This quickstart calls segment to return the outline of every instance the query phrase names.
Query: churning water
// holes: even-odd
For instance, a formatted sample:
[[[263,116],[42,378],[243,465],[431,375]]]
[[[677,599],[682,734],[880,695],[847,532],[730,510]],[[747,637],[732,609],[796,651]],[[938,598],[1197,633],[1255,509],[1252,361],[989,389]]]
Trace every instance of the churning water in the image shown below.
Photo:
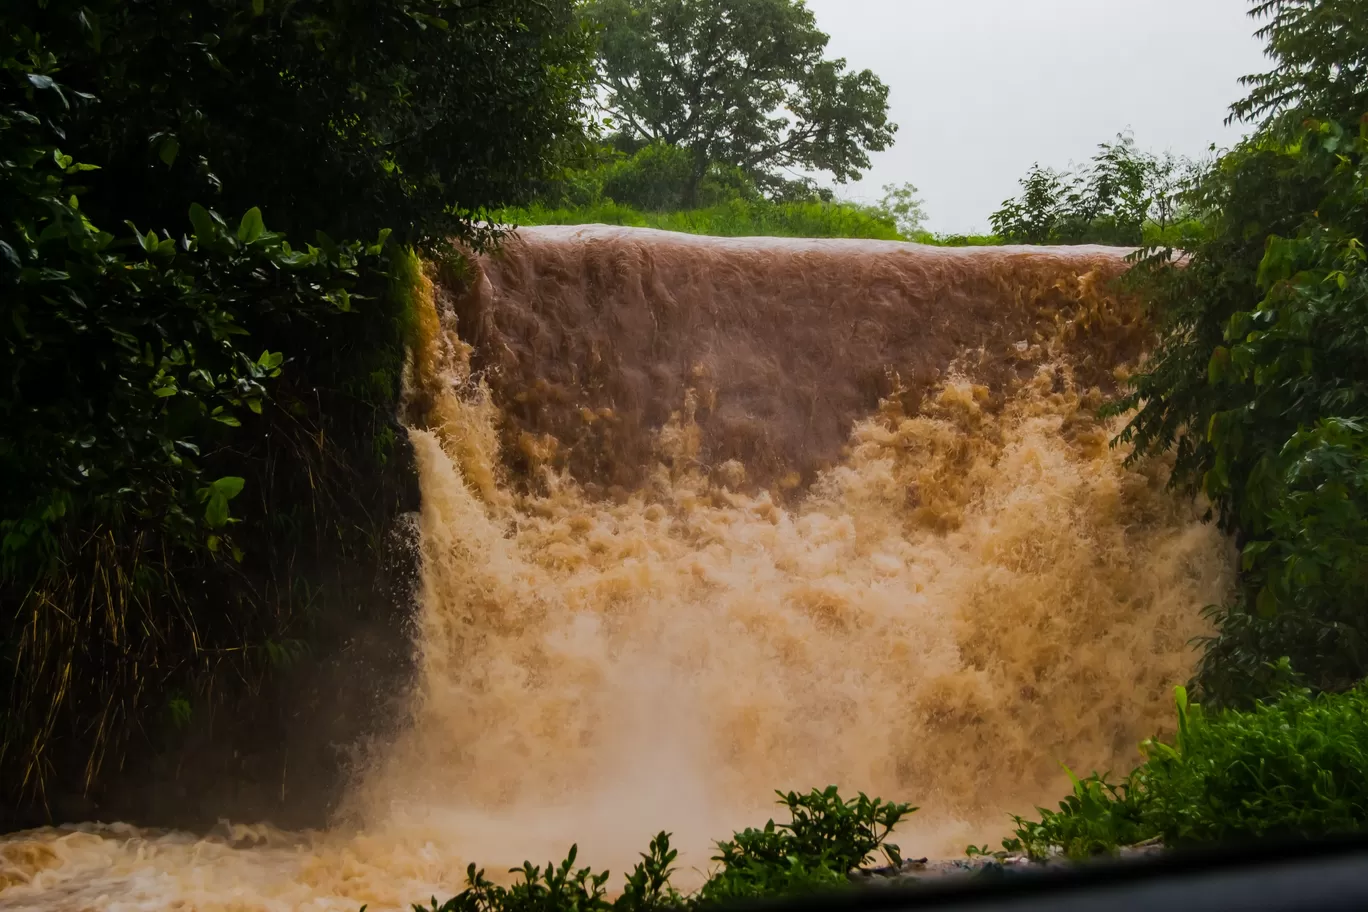
[[[1106,284],[1124,268],[1118,252],[1099,248],[946,250],[883,242],[698,239],[634,229],[531,229],[463,271],[432,272],[410,368],[408,416],[422,486],[419,680],[403,732],[353,784],[335,828],[310,834],[231,824],[208,836],[89,824],[0,838],[0,909],[386,909],[458,890],[470,860],[495,870],[561,856],[576,841],[586,862],[623,871],[661,828],[683,849],[681,882],[702,880],[712,840],[771,816],[772,789],[836,785],[922,806],[898,833],[905,852],[941,855],[1002,834],[1008,815],[1051,800],[1067,782],[1061,767],[1123,770],[1170,715],[1171,688],[1190,673],[1201,605],[1220,600],[1231,575],[1230,547],[1191,504],[1164,491],[1168,465],[1154,460],[1128,469],[1094,410],[1147,342],[1143,319]]]

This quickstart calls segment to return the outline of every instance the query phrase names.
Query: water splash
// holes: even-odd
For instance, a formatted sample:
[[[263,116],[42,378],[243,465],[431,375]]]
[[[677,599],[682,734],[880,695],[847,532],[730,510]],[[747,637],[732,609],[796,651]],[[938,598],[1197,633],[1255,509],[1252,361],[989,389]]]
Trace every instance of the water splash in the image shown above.
[[[941,854],[1001,832],[1007,814],[1052,799],[1064,782],[1060,761],[1082,770],[1126,768],[1139,740],[1165,726],[1171,687],[1189,674],[1200,606],[1218,599],[1229,584],[1230,546],[1186,503],[1167,494],[1162,460],[1127,469],[1094,416],[1101,384],[1143,345],[1143,323],[1103,283],[1121,267],[1110,250],[941,252],[897,244],[704,240],[602,229],[533,231],[465,276],[441,276],[421,317],[411,373],[410,421],[422,488],[421,680],[405,733],[355,785],[336,829],[303,835],[239,826],[205,838],[116,827],[35,831],[0,841],[0,908],[387,909],[456,888],[471,859],[498,869],[561,855],[576,840],[588,861],[622,871],[658,829],[672,829],[695,882],[707,864],[709,841],[769,816],[771,789],[832,784],[923,806],[899,836],[905,850]]]

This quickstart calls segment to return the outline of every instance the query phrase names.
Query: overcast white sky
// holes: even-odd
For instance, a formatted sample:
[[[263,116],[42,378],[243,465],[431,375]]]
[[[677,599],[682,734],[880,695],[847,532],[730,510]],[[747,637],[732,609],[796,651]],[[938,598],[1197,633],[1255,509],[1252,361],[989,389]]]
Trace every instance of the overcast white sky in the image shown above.
[[[861,183],[836,188],[840,196],[876,202],[883,184],[910,181],[922,192],[930,229],[944,233],[988,229],[988,215],[1017,190],[1016,183],[1033,161],[1061,168],[1090,157],[1097,144],[1130,127],[1140,147],[1198,157],[1214,142],[1223,147],[1238,139],[1242,128],[1223,126],[1227,106],[1243,95],[1237,77],[1268,68],[1245,0],[807,0],[821,29],[831,36],[829,55],[845,57],[852,69],[871,68],[890,88],[891,119],[901,126],[893,149],[872,155],[873,166]]]

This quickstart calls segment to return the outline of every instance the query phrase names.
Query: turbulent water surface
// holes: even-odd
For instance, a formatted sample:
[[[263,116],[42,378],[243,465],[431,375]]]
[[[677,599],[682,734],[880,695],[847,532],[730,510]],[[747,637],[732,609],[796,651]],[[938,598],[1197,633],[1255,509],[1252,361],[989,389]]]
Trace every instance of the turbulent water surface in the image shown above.
[[[1007,814],[1050,800],[1067,780],[1060,767],[1121,770],[1169,715],[1170,689],[1190,672],[1200,609],[1229,586],[1230,548],[1189,503],[1165,493],[1166,464],[1125,465],[1094,409],[1146,343],[1142,320],[1106,283],[1123,269],[1120,252],[1097,248],[938,249],[883,242],[699,239],[636,229],[530,229],[462,274],[433,273],[411,364],[408,417],[421,475],[423,574],[418,623],[422,674],[403,733],[355,782],[333,829],[306,834],[229,823],[207,836],[90,824],[0,838],[0,909],[388,909],[458,889],[470,860],[496,870],[562,855],[576,841],[586,862],[622,870],[661,828],[674,832],[688,883],[702,878],[711,840],[771,815],[772,789],[835,784],[922,806],[900,833],[904,850],[935,855],[1001,834]]]

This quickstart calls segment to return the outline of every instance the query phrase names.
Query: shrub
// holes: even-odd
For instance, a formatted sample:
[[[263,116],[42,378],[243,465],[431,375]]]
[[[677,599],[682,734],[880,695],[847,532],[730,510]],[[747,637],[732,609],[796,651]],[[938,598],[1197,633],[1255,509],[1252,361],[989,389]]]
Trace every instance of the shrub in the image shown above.
[[[801,795],[794,792],[780,793],[780,802],[790,810],[791,822],[777,825],[771,820],[761,829],[750,828],[735,834],[732,840],[719,843],[715,860],[721,864],[698,893],[701,901],[716,901],[787,894],[840,886],[846,882],[849,871],[862,865],[871,854],[880,850],[891,865],[902,864],[898,846],[886,842],[888,835],[901,819],[917,810],[909,805],[886,802],[860,794],[856,799],[842,800],[835,786]]]
[[[1116,851],[1119,847],[1159,837],[1168,846],[1219,844],[1269,837],[1311,837],[1362,830],[1368,823],[1368,685],[1345,693],[1314,695],[1305,688],[1290,688],[1280,698],[1243,710],[1225,709],[1211,713],[1188,701],[1185,689],[1177,688],[1177,735],[1172,745],[1153,739],[1141,746],[1146,760],[1119,784],[1095,774],[1085,779],[1073,778],[1073,792],[1053,811],[1038,808],[1040,820],[1016,819],[1016,835],[1003,841],[1004,850],[1044,857],[1058,850],[1072,859]],[[1275,671],[1287,682],[1289,668],[1284,661]]]
[[[1363,119],[1368,100],[1363,84],[1335,74],[1363,70],[1368,44],[1353,26],[1368,12],[1365,0],[1260,0],[1253,13],[1270,18],[1264,30],[1276,68],[1246,80],[1252,95],[1232,108],[1233,116],[1266,118],[1257,131],[1207,170],[1187,195],[1187,207],[1202,217],[1202,230],[1159,241],[1183,244],[1188,255],[1178,259],[1169,245],[1153,251],[1140,271],[1164,331],[1161,342],[1112,413],[1133,412],[1119,441],[1133,446],[1133,459],[1173,451],[1175,486],[1205,495],[1219,524],[1234,535],[1241,550],[1240,578],[1232,599],[1209,610],[1218,632],[1209,639],[1195,681],[1203,700],[1241,706],[1268,695],[1266,667],[1284,654],[1316,689],[1343,690],[1368,675],[1368,574],[1368,403],[1362,366],[1368,359],[1368,270],[1362,241],[1368,231],[1368,126]]]
[[[769,820],[763,828],[745,830],[717,845],[719,866],[696,895],[682,895],[669,884],[677,851],[670,847],[668,833],[659,833],[627,879],[620,897],[610,903],[604,894],[609,872],[594,873],[591,868],[574,868],[578,848],[574,846],[559,865],[534,866],[529,862],[511,872],[520,877],[509,889],[492,884],[474,864],[467,867],[467,889],[441,904],[432,898],[429,906],[414,905],[414,912],[633,912],[694,907],[730,900],[781,895],[847,885],[849,872],[879,850],[891,864],[901,864],[898,847],[886,841],[893,827],[916,808],[861,795],[844,801],[834,786],[804,794],[779,792],[780,803],[790,809],[791,821],[782,825]]]
[[[389,276],[411,256],[385,236],[431,249],[455,235],[478,243],[491,235],[477,216],[491,206],[520,202],[581,138],[577,106],[591,66],[592,43],[569,0],[471,4],[387,0],[340,7],[326,2],[17,0],[0,5],[0,337],[3,341],[0,555],[0,820],[69,797],[100,786],[102,768],[139,772],[147,764],[104,761],[123,745],[214,743],[231,724],[211,716],[233,699],[251,703],[250,750],[285,756],[287,735],[264,724],[277,709],[264,683],[303,658],[341,648],[347,624],[369,622],[403,640],[387,567],[389,532],[406,494],[386,464],[403,445],[395,419],[406,322],[406,293]],[[236,764],[237,745],[206,760]],[[214,777],[208,762],[176,764]]]

